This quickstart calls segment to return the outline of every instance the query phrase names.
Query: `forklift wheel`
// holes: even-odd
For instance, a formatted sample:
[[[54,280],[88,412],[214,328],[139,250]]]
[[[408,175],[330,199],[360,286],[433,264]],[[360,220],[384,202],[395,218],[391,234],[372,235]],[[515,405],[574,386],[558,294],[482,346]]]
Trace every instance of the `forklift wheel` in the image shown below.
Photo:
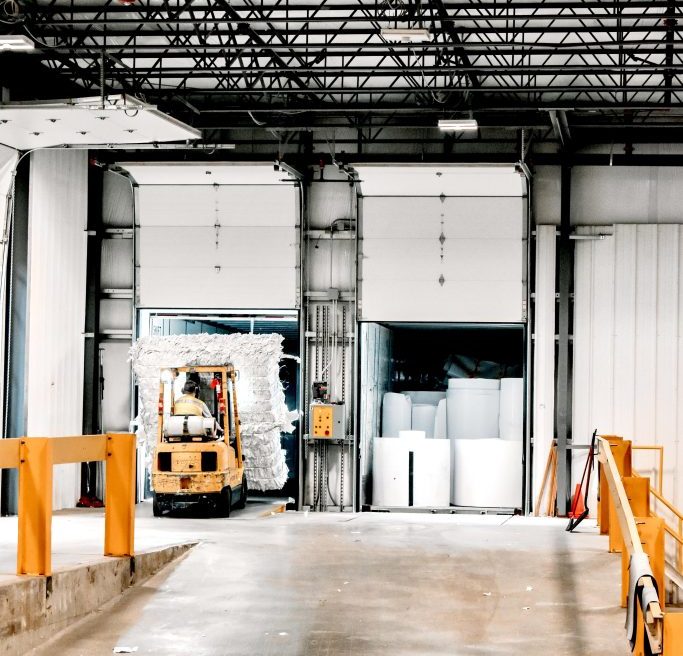
[[[230,513],[232,504],[232,492],[230,487],[225,487],[218,496],[217,503],[217,513],[219,517],[223,517],[227,518],[230,517]]]
[[[164,512],[167,508],[166,503],[162,503],[157,494],[153,492],[153,514],[156,518],[162,516]]]
[[[239,501],[233,506],[237,509],[244,509],[246,505],[247,501],[247,496],[248,492],[247,487],[247,480],[246,475],[244,475],[242,481],[240,492],[240,496]]]

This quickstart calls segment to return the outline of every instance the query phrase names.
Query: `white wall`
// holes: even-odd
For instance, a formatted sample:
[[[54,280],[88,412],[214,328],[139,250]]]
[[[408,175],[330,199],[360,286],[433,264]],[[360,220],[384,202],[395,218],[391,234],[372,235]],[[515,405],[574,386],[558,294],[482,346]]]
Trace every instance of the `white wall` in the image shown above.
[[[664,493],[679,507],[683,505],[683,446],[680,441],[683,434],[683,365],[683,228],[678,225],[619,225],[614,226],[614,235],[598,241],[579,241],[576,245],[573,436],[576,443],[587,443],[594,428],[604,434],[615,434],[633,440],[635,444],[662,444],[665,448]],[[640,454],[635,456],[635,466],[648,474],[654,458]],[[585,228],[584,233],[604,232],[604,228]]]
[[[683,186],[679,183],[683,176],[683,167],[613,166],[574,166],[572,170],[571,209],[573,225],[611,225],[615,223],[683,223]],[[560,166],[537,166],[534,172],[534,203],[536,220],[540,223],[560,224]]]
[[[27,435],[46,437],[82,434],[83,416],[84,343],[87,236],[87,208],[88,152],[47,150],[32,153],[29,211],[29,289],[27,353]],[[80,494],[80,465],[60,465],[55,468],[54,508],[73,507]]]

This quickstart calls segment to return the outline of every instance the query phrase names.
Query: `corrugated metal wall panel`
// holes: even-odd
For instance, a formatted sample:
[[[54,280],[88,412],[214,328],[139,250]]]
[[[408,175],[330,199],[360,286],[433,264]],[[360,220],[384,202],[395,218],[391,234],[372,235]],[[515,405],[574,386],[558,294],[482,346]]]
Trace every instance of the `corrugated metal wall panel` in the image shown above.
[[[665,493],[679,506],[683,504],[683,486],[680,481],[683,462],[683,448],[679,447],[679,436],[683,435],[683,418],[677,408],[683,401],[683,352],[680,339],[683,334],[682,232],[678,225],[615,225],[614,236],[601,241],[577,241],[574,343],[574,442],[585,442],[593,429],[634,439],[635,444],[664,444],[666,467],[664,482]],[[636,457],[636,466],[648,472],[655,460],[651,455],[639,453]],[[575,466],[574,479],[580,473]]]
[[[554,436],[555,353],[555,285],[556,233],[555,226],[539,225],[536,230],[536,271],[535,294],[534,335],[533,419],[533,445],[532,496],[533,502],[537,499],[543,477],[544,471]]]
[[[87,179],[88,154],[84,151],[57,151],[35,151],[31,156],[31,176],[29,222],[29,310],[27,384],[27,436],[57,436],[81,434],[83,421],[84,338],[87,238]],[[80,493],[80,465],[62,465],[55,469],[54,508],[73,507]]]
[[[134,243],[132,239],[110,239],[102,241],[100,280],[101,289],[132,289],[134,273]]]

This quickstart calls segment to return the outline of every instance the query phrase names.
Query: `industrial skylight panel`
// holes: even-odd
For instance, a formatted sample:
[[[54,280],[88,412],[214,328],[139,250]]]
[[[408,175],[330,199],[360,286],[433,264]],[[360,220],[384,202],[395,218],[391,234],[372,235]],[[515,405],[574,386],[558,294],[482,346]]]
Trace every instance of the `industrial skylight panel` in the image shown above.
[[[69,145],[106,145],[160,143],[193,140],[202,137],[200,132],[162,112],[155,107],[129,96],[116,95],[103,98],[95,97],[39,102],[13,103],[0,106],[0,143],[21,150]]]

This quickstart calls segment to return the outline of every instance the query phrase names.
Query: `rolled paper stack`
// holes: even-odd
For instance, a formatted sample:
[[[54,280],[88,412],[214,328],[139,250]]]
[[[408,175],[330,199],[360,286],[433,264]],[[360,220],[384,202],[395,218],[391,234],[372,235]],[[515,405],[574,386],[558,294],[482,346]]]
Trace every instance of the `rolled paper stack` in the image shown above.
[[[506,440],[523,440],[524,392],[523,378],[503,378],[500,382],[501,386],[500,391],[500,407],[499,430],[500,438]]]
[[[384,394],[382,409],[382,437],[398,437],[400,431],[405,430],[410,430],[412,425],[412,404],[410,398],[404,394],[388,392]]]

